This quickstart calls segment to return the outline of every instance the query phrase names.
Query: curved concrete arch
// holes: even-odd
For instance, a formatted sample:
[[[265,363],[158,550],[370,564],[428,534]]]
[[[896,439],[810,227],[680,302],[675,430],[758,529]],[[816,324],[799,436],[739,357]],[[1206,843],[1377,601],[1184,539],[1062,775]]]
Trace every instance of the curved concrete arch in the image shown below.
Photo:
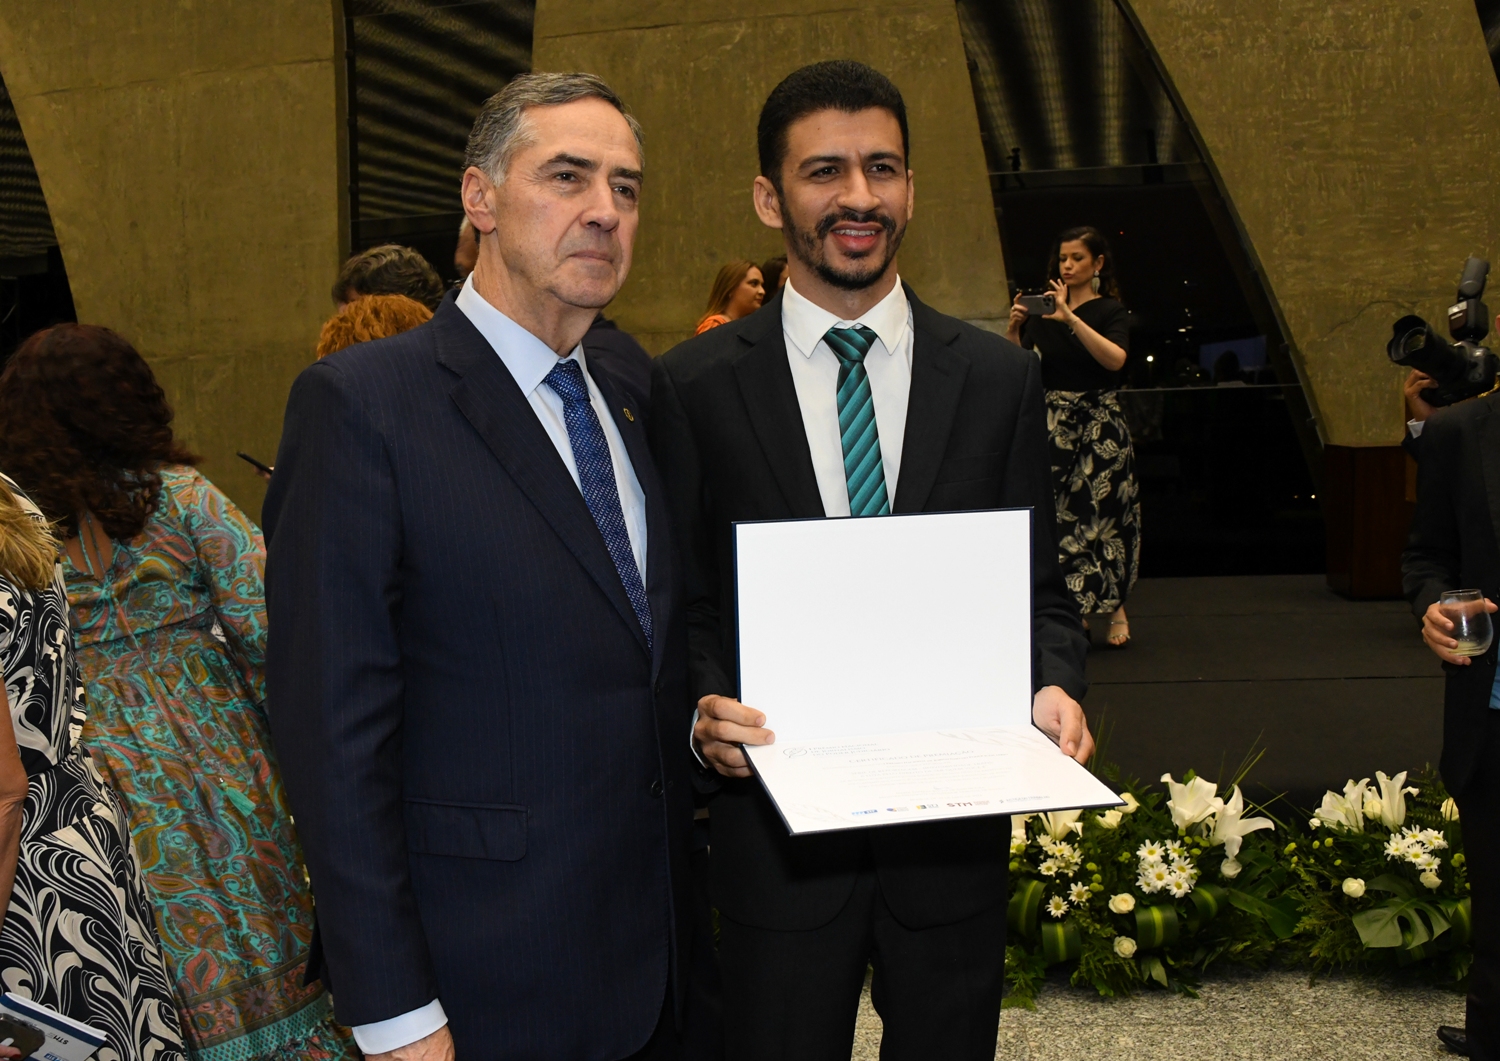
[[[1500,262],[1500,184],[1491,173],[1500,152],[1500,92],[1472,0],[1127,0],[1118,0],[1148,43],[1214,171],[1290,341],[1325,444],[1353,447],[1395,444],[1402,434],[1401,377],[1383,353],[1395,317],[1416,311],[1442,329],[1465,256],[1476,254]]]
[[[289,381],[311,359],[320,323],[331,311],[328,289],[340,261],[343,152],[335,47],[337,27],[331,0],[268,0],[165,5],[145,0],[61,4],[46,0],[13,0],[0,8],[0,64],[35,162],[65,261],[79,320],[111,326],[131,340],[151,362],[177,410],[179,433],[208,460],[204,472],[256,515],[264,487],[235,450],[273,460]]]

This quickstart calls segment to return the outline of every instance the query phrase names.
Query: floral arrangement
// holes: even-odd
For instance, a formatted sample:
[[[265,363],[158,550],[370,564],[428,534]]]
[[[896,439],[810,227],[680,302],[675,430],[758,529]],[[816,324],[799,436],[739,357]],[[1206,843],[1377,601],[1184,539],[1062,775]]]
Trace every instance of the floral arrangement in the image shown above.
[[[1066,811],[1012,818],[1007,1005],[1032,1005],[1049,967],[1071,964],[1074,985],[1088,984],[1106,996],[1122,995],[1152,984],[1191,994],[1204,970],[1217,963],[1303,965],[1315,973],[1337,968],[1418,967],[1460,980],[1468,968],[1469,910],[1457,811],[1434,775],[1409,788],[1406,773],[1347,782],[1342,794],[1329,791],[1305,830],[1248,809],[1239,785],[1251,762],[1223,788],[1190,772],[1180,781],[1163,774],[1165,791],[1134,783],[1123,785],[1124,807],[1100,812]]]

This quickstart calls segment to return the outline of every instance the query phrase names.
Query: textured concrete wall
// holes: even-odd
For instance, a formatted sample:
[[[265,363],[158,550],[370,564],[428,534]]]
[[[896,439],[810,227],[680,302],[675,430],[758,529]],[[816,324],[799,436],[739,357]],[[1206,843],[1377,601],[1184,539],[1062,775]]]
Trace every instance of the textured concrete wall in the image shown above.
[[[750,189],[756,173],[755,126],[763,100],[778,81],[801,65],[824,59],[856,58],[881,69],[900,86],[908,106],[916,187],[916,211],[901,254],[902,274],[928,303],[965,319],[1004,319],[1009,301],[973,97],[956,14],[952,0],[873,0],[853,10],[844,0],[765,0],[708,4],[693,0],[538,0],[532,65],[539,70],[583,69],[602,75],[621,93],[645,127],[647,173],[635,266],[610,314],[658,354],[686,335],[703,312],[713,275],[724,261],[742,256],[760,260],[782,252],[780,234],[762,227],[752,210]]]
[[[328,292],[340,255],[341,114],[336,100],[335,21],[332,0],[74,0],[10,0],[0,7],[0,63],[47,198],[81,322],[109,325],[129,338],[151,362],[174,404],[181,436],[208,458],[202,470],[256,516],[263,485],[234,453],[241,448],[269,462],[274,458],[287,389],[296,373],[311,359],[320,322],[332,311]]]
[[[1401,436],[1400,372],[1388,364],[1383,351],[1396,316],[1420,312],[1442,331],[1464,257],[1474,253],[1495,261],[1500,279],[1500,186],[1492,172],[1500,153],[1500,92],[1471,0],[1122,0],[1160,60],[1220,178],[1269,286],[1318,416],[1324,443],[1351,446],[1394,444]],[[1490,304],[1500,306],[1498,282]]]

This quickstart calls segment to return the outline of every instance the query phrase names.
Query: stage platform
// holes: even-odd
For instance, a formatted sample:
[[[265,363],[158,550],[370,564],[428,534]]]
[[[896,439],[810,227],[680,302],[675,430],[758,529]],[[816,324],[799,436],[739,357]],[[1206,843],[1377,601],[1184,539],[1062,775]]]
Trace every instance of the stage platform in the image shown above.
[[[1169,770],[1179,777],[1190,767],[1213,781],[1227,776],[1256,742],[1267,751],[1245,786],[1247,799],[1264,800],[1282,793],[1301,809],[1316,804],[1325,788],[1340,789],[1345,780],[1435,765],[1440,754],[1443,681],[1439,663],[1421,641],[1418,627],[1404,601],[1347,601],[1328,590],[1321,575],[1141,579],[1128,603],[1133,641],[1123,650],[1109,649],[1097,623],[1089,660],[1090,691],[1084,703],[1092,727],[1107,730],[1105,754],[1127,774],[1154,781]]]

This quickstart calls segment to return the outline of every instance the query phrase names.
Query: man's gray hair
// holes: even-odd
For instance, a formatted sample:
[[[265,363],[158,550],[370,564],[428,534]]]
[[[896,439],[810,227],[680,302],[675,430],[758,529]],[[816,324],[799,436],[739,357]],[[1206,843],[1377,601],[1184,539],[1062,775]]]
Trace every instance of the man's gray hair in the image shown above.
[[[615,107],[626,120],[643,155],[642,132],[639,123],[628,111],[622,99],[599,76],[581,73],[528,73],[519,75],[484,103],[473,125],[466,147],[465,168],[477,167],[498,184],[504,181],[508,164],[517,151],[531,141],[531,131],[525,115],[527,107],[556,106],[590,98],[601,99]]]

